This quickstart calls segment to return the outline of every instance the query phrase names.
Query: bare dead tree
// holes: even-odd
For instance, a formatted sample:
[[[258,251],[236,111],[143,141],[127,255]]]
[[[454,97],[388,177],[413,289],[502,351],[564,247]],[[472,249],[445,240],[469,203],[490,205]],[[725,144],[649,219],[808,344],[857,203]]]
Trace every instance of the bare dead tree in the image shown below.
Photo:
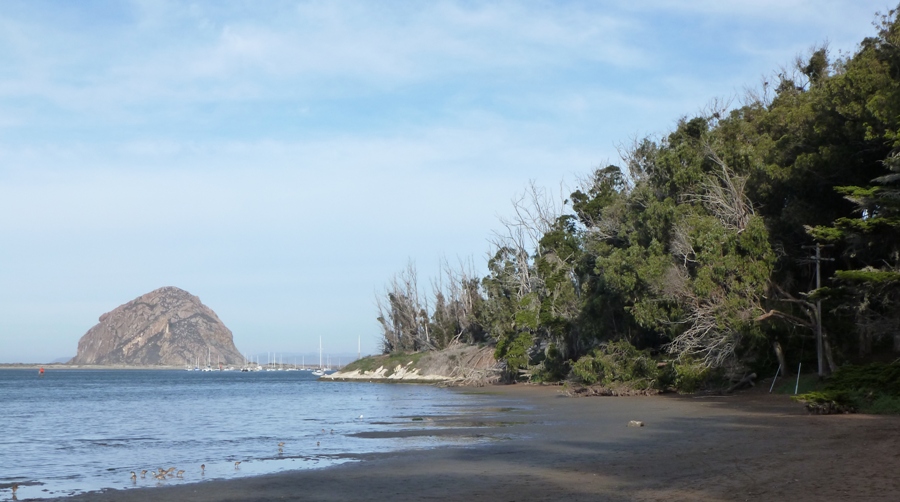
[[[502,234],[496,231],[489,241],[493,250],[492,255],[501,252],[507,254],[512,260],[515,265],[515,275],[505,279],[514,280],[516,284],[510,284],[506,286],[517,291],[517,297],[521,298],[533,291],[538,285],[532,269],[532,260],[525,233],[523,229],[504,225],[506,233]]]
[[[478,330],[475,309],[476,302],[481,298],[471,259],[467,261],[460,260],[456,268],[452,267],[444,257],[441,261],[441,273],[436,280],[432,280],[432,294],[435,299],[435,305],[432,317],[444,336],[448,334],[443,332],[452,327],[453,332],[449,339],[442,339],[439,343],[445,346],[458,342],[460,338],[466,335],[473,341]]]
[[[516,264],[517,295],[521,298],[542,286],[540,279],[533,272],[533,256],[541,256],[540,239],[551,229],[563,212],[565,201],[561,194],[555,197],[548,194],[546,189],[539,187],[532,179],[524,192],[512,200],[513,217],[500,219],[503,229],[495,232],[490,241],[493,249],[492,254],[507,249]]]
[[[618,155],[625,165],[626,171],[626,181],[627,185],[626,190],[629,191],[635,187],[638,183],[645,179],[648,173],[655,170],[653,165],[657,151],[656,142],[647,137],[643,138],[633,135],[627,143],[623,142],[615,145]]]
[[[740,345],[747,327],[760,309],[759,294],[739,281],[729,284],[718,284],[715,289],[702,297],[698,296],[691,286],[691,269],[697,264],[697,252],[695,248],[689,219],[683,219],[674,225],[670,245],[670,251],[676,261],[663,277],[659,290],[680,305],[685,314],[678,320],[664,322],[683,326],[682,330],[666,347],[669,352],[681,356],[687,355],[696,358],[706,367],[720,367],[733,360]],[[709,176],[700,186],[700,192],[685,195],[686,200],[700,204],[716,219],[725,231],[739,233],[745,229],[754,213],[752,205],[745,194],[746,179],[735,174],[707,143],[707,155],[720,168],[720,172]],[[740,298],[740,305],[735,305],[733,300]]]
[[[537,255],[541,254],[539,243],[544,234],[551,230],[557,220],[563,213],[565,198],[560,195],[552,196],[543,187],[539,187],[534,180],[530,180],[524,192],[513,199],[512,203],[514,215],[509,218],[501,218],[501,223],[506,229],[504,236],[515,235],[518,247],[534,249]]]
[[[415,351],[434,348],[428,326],[428,303],[421,300],[418,284],[418,274],[414,263],[410,261],[405,269],[399,273],[394,275],[382,296],[376,295],[376,306],[378,310],[378,320],[382,328],[382,352],[407,351]]]
[[[747,181],[746,177],[736,175],[733,171],[716,153],[708,143],[705,147],[707,155],[714,163],[720,167],[720,171],[714,175],[708,176],[701,184],[699,193],[685,195],[686,200],[699,202],[717,219],[728,229],[741,232],[745,229],[755,212],[745,190]]]
[[[712,99],[709,103],[700,110],[700,116],[705,118],[711,127],[715,127],[721,119],[725,118],[734,100],[731,98],[726,99],[717,97]]]
[[[773,83],[777,77],[773,74],[768,76],[761,76],[760,81],[759,88],[752,88],[748,87],[744,89],[744,94],[741,100],[742,106],[753,106],[758,105],[767,108],[770,106],[773,98]]]
[[[682,302],[687,314],[677,323],[685,325],[685,329],[666,346],[668,352],[680,356],[687,355],[697,359],[704,367],[721,367],[732,360],[742,339],[741,330],[724,328],[718,321],[723,309],[724,295],[719,292],[706,298],[699,298],[694,295]]]
[[[680,269],[686,269],[689,263],[695,263],[696,251],[691,240],[690,234],[690,230],[684,221],[680,221],[674,225],[672,235],[672,240],[670,244],[670,251],[681,263]]]

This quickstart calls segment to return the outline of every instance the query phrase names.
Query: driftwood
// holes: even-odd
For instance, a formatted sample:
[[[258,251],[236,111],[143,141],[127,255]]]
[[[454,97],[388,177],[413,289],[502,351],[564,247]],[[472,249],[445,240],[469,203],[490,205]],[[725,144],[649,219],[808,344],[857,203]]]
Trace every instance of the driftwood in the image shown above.
[[[757,378],[756,373],[750,373],[742,378],[742,379],[727,389],[725,393],[730,393],[738,389],[747,387],[751,387],[755,385],[753,380]]]

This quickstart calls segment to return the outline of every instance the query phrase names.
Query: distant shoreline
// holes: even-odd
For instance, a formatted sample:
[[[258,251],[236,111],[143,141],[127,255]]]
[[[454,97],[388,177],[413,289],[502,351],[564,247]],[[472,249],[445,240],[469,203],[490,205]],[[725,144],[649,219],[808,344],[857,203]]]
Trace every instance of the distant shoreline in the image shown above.
[[[41,368],[48,370],[184,370],[184,367],[170,366],[147,366],[125,365],[76,365],[64,363],[4,363],[0,365],[0,369],[29,369],[37,370]]]

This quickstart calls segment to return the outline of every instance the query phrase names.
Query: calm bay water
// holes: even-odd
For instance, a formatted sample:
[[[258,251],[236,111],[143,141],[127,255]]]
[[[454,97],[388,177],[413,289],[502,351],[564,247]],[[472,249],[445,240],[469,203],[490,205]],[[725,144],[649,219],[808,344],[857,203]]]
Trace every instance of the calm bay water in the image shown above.
[[[49,371],[41,378],[35,370],[0,370],[0,487],[19,482],[19,498],[54,497],[106,488],[133,488],[262,474],[286,470],[322,467],[347,461],[346,454],[435,447],[450,441],[432,436],[379,438],[353,437],[357,433],[422,428],[424,423],[413,418],[457,415],[499,405],[495,397],[466,394],[429,386],[334,382],[320,382],[308,372],[200,372],[152,370],[71,370]],[[169,478],[164,481],[140,477],[140,471],[173,467],[186,470],[182,478]],[[137,481],[130,480],[130,470],[138,473]],[[0,499],[11,493],[3,488]],[[279,453],[278,442],[286,443]]]

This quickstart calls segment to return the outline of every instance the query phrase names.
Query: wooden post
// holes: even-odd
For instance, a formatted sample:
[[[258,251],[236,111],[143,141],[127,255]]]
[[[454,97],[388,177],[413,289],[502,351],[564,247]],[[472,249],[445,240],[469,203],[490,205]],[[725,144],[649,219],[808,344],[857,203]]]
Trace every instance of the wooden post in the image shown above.
[[[821,300],[817,298],[816,303],[816,340],[818,368],[818,375],[821,380],[826,375],[825,352],[825,348],[823,343],[822,326]],[[830,247],[830,245],[824,246],[817,243],[813,246],[803,246],[803,248],[815,248],[815,256],[810,258],[816,262],[816,290],[821,289],[821,274],[820,265],[821,261],[833,261],[833,259],[821,258],[821,247]]]

